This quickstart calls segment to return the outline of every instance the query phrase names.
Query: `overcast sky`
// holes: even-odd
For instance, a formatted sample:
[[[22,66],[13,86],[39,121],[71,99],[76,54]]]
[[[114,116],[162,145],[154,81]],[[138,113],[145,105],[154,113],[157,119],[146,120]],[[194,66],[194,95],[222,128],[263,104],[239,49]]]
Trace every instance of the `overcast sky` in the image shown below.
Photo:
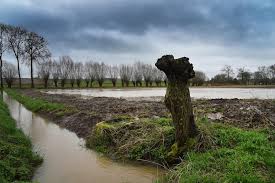
[[[48,41],[50,50],[56,58],[62,55],[70,55],[76,60],[84,61],[89,58],[107,63],[132,63],[136,61],[142,61],[148,63],[153,63],[164,54],[172,54],[176,57],[189,57],[196,70],[202,70],[210,77],[219,72],[224,65],[228,64],[237,67],[245,67],[253,71],[260,65],[268,65],[275,64],[275,2],[270,0],[152,0],[45,0],[0,0],[0,22],[15,25],[19,25],[43,35]]]

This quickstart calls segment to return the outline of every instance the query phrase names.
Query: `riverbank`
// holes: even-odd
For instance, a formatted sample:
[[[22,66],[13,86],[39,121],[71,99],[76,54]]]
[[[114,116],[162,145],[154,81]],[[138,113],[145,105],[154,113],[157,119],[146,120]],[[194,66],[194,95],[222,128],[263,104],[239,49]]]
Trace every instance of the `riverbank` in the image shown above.
[[[257,182],[270,182],[274,172],[275,165],[274,156],[274,126],[275,102],[272,100],[257,100],[259,99],[243,100],[234,99],[228,100],[221,99],[207,100],[194,100],[193,102],[196,121],[201,132],[199,137],[190,141],[185,154],[177,155],[173,154],[174,131],[171,121],[169,113],[162,102],[138,100],[133,101],[117,98],[97,97],[85,99],[78,96],[59,95],[57,94],[52,95],[40,92],[37,90],[22,90],[18,91],[8,90],[6,91],[16,99],[23,95],[25,105],[30,108],[38,100],[37,105],[46,106],[38,108],[37,112],[42,114],[49,113],[51,118],[55,118],[54,122],[74,132],[79,136],[87,139],[87,146],[103,153],[114,159],[120,158],[143,161],[161,164],[164,168],[172,169],[171,173],[167,176],[167,181],[177,179],[181,182],[185,182],[184,177],[188,177],[187,182],[194,182],[204,180],[220,182],[226,181],[233,182],[240,181]],[[56,105],[62,104],[64,108],[54,109],[50,109],[43,103],[48,103]],[[68,107],[70,112],[64,113]],[[179,163],[175,168],[172,167]]]
[[[16,128],[16,124],[14,120],[10,115],[6,105],[0,98],[0,182],[5,183],[17,181],[25,181],[23,182],[31,181],[34,171],[42,162],[42,158],[32,151],[32,145],[29,138],[25,136],[21,130]]]

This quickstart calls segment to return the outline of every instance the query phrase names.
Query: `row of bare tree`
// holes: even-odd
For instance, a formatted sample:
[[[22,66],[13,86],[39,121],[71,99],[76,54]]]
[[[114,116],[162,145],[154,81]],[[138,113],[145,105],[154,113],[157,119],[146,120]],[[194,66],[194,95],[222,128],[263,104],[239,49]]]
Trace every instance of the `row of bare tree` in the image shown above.
[[[153,66],[149,64],[145,64],[141,62],[136,62],[133,64],[129,64],[109,65],[102,62],[97,62],[89,61],[85,63],[79,62],[74,62],[71,57],[67,56],[61,56],[58,61],[56,60],[50,60],[40,63],[37,68],[38,70],[38,75],[44,82],[45,87],[47,87],[49,78],[52,78],[55,87],[58,87],[59,80],[61,87],[64,87],[66,83],[70,83],[71,87],[74,87],[75,83],[79,88],[83,80],[85,83],[86,87],[92,87],[94,82],[97,82],[100,87],[102,87],[104,82],[108,79],[112,82],[113,87],[116,87],[119,78],[123,87],[125,86],[128,87],[131,83],[135,86],[142,86],[143,81],[145,82],[145,86],[152,86],[154,81],[159,87],[164,80],[165,84],[167,80],[163,72],[159,71],[158,69]]]
[[[70,56],[61,56],[58,60],[50,59],[45,59],[39,62],[35,62],[36,67],[37,71],[38,77],[43,80],[45,89],[46,87],[47,89],[50,78],[52,80],[55,87],[61,86],[63,89],[68,82],[73,88],[76,84],[79,88],[82,81],[85,82],[86,87],[92,87],[95,81],[101,88],[104,82],[108,79],[112,82],[113,87],[117,87],[117,81],[120,80],[123,87],[128,87],[131,82],[133,86],[142,86],[143,82],[147,87],[152,86],[154,82],[157,86],[161,86],[162,83],[167,84],[167,79],[164,73],[152,65],[140,62],[136,62],[133,64],[129,64],[109,65],[102,62],[97,62],[89,61],[85,63],[79,62],[74,62]],[[13,83],[19,74],[18,74],[16,66],[8,62],[4,62],[3,69],[3,76],[9,88]],[[205,74],[200,71],[196,71],[196,77],[192,81],[192,85],[203,85],[207,78]],[[32,80],[32,87],[34,87],[33,78]],[[20,85],[20,79],[19,82]]]
[[[14,66],[8,63],[4,64],[3,60],[3,56],[7,51],[13,54],[17,62],[17,71],[17,75],[19,79],[19,86],[21,89],[21,78],[20,67],[22,63],[30,67],[31,75],[31,83],[32,89],[34,86],[33,74],[34,70],[34,63],[38,64],[42,63],[46,61],[50,58],[51,54],[47,47],[47,41],[41,36],[34,32],[31,32],[21,27],[17,27],[0,23],[0,74],[1,88],[3,88],[3,75],[5,79],[6,77],[6,82],[11,86],[10,79],[12,74],[14,74]],[[8,79],[7,76],[11,76]]]

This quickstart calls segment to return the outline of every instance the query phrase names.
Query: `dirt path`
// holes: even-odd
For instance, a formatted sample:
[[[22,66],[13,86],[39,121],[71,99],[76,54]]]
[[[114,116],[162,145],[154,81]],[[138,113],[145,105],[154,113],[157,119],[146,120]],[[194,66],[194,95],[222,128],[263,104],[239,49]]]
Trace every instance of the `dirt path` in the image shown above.
[[[84,99],[79,96],[59,94],[49,94],[41,92],[37,90],[19,90],[22,94],[36,98],[41,98],[48,101],[65,104],[67,106],[71,106],[77,109],[78,112],[53,120],[61,126],[66,128],[76,133],[80,137],[86,138],[90,133],[93,126],[100,121],[115,121],[124,118],[140,118],[163,117],[168,117],[169,113],[165,107],[163,102],[141,100],[128,100],[119,98],[103,97],[97,97]],[[275,100],[259,100],[255,99],[251,100],[225,99],[214,99],[212,100],[194,100],[193,103],[195,115],[198,117],[205,117],[217,122],[228,123],[241,128],[255,128],[267,126],[274,127],[275,125]]]

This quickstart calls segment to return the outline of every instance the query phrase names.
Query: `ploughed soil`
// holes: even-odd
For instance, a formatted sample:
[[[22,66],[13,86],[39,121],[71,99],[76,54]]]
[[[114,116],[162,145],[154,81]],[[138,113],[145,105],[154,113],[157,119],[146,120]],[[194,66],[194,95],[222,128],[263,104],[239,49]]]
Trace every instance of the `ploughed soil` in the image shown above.
[[[35,90],[27,90],[19,90],[22,94],[34,98],[38,98],[57,103],[61,103],[75,109],[73,113],[62,117],[57,117],[57,114],[53,113],[49,116],[55,123],[76,133],[79,137],[86,138],[91,132],[93,126],[97,123],[103,121],[118,121],[125,118],[150,118],[169,117],[170,115],[164,104],[163,100],[159,101],[146,100],[142,98],[135,100],[128,100],[120,98],[104,97],[93,97],[85,99],[77,95],[53,94],[49,94]],[[204,99],[200,100],[193,100],[194,113],[196,117],[201,117],[208,118],[208,120],[229,124],[243,128],[255,128],[268,127],[275,128],[275,100],[243,99]]]

